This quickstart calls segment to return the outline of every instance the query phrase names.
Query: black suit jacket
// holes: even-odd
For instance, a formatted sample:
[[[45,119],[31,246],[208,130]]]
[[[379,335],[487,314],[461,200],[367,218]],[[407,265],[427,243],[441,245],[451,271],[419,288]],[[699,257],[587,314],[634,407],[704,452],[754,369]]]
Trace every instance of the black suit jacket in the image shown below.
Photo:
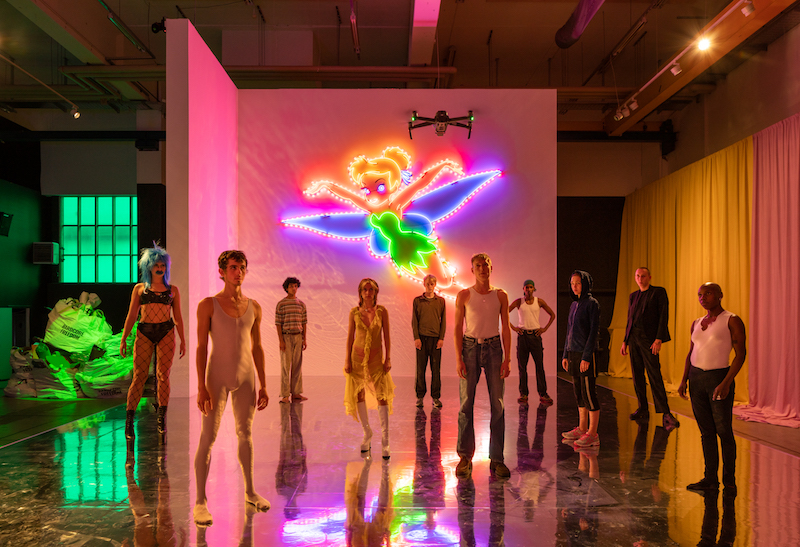
[[[671,340],[668,328],[669,304],[666,290],[662,287],[655,286],[651,285],[644,295],[643,307],[641,316],[638,320],[638,324],[643,328],[648,338],[652,342],[659,338],[662,342],[667,342]],[[633,301],[634,296],[640,291],[636,290],[629,297],[629,302],[628,319],[626,328],[625,341],[627,344],[634,321],[633,315],[634,311]]]

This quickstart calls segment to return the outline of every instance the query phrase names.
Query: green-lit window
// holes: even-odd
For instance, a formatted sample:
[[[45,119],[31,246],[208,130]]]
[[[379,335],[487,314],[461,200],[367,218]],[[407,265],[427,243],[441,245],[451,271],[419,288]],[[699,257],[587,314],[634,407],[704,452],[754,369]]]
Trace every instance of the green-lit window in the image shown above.
[[[136,266],[138,245],[137,214],[137,196],[66,196],[61,198],[61,243],[64,253],[60,280],[65,283],[130,283],[139,280]]]

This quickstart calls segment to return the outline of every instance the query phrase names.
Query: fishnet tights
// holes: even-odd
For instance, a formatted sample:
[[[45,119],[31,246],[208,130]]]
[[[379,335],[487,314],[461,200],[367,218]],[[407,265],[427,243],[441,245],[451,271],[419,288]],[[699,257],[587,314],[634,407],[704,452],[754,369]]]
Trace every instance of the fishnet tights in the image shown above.
[[[175,350],[175,338],[174,329],[171,329],[156,345],[141,333],[137,333],[134,344],[133,361],[133,376],[131,385],[128,392],[127,405],[127,410],[135,410],[138,405],[143,393],[145,383],[148,377],[150,363],[155,350],[156,356],[156,376],[158,384],[158,402],[160,406],[168,406],[170,393],[169,375]]]
[[[142,305],[141,320],[150,323],[158,323],[170,320],[171,316],[171,305],[152,303],[150,304]]]

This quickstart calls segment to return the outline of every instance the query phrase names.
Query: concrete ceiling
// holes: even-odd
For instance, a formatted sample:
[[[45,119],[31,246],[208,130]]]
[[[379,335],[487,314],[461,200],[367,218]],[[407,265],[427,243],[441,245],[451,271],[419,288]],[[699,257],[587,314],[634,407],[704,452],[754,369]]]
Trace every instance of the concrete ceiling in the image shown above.
[[[660,72],[725,10],[738,3],[727,0],[656,0],[649,2],[606,0],[573,47],[559,50],[553,37],[577,6],[577,1],[531,0],[389,0],[353,0],[360,52],[356,54],[350,22],[352,2],[332,0],[194,0],[177,3],[173,0],[0,0],[0,53],[85,110],[101,109],[121,111],[144,108],[160,109],[164,95],[166,34],[151,32],[151,25],[166,18],[188,17],[240,87],[350,87],[557,88],[559,92],[559,127],[604,129],[610,134],[619,134],[646,120],[656,126],[699,94],[713,91],[715,82],[799,22],[798,3],[785,0],[754,0],[755,14],[745,18],[738,4],[727,20],[726,46],[671,84],[669,94],[639,93],[640,112],[618,123],[612,119],[617,107]],[[0,108],[11,121],[20,109],[67,109],[68,103],[0,58]],[[125,34],[134,35],[138,48]]]

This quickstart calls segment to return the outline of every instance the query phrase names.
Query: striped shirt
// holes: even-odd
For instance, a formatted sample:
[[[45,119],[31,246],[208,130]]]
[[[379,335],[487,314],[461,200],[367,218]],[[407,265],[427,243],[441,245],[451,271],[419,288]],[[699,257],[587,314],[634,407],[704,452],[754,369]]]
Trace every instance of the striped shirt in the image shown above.
[[[306,306],[302,301],[296,298],[291,299],[287,297],[277,303],[275,317],[275,324],[281,327],[283,333],[299,334],[304,331],[307,320]]]

